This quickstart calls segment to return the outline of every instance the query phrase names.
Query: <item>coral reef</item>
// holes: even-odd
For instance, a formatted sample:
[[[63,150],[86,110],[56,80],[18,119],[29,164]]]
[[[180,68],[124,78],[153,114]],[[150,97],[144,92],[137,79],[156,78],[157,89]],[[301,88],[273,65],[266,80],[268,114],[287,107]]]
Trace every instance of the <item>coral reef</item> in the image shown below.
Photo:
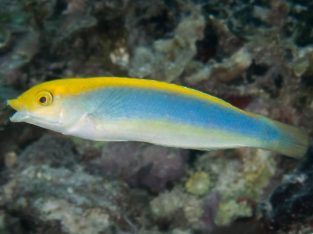
[[[188,234],[193,233],[303,233],[310,229],[313,215],[311,178],[312,168],[311,150],[301,162],[258,149],[243,149],[207,152],[167,148],[140,143],[124,142],[111,143],[90,141],[62,136],[25,124],[11,124],[8,119],[12,111],[6,105],[5,101],[33,85],[44,81],[65,77],[112,76],[133,76],[182,84],[222,98],[241,108],[304,128],[313,136],[313,47],[312,16],[313,6],[310,1],[280,0],[253,0],[249,1],[217,0],[130,1],[126,0],[47,0],[1,0],[0,6],[0,233],[156,233]]]
[[[190,176],[186,182],[185,186],[187,191],[192,194],[199,195],[203,195],[208,193],[210,185],[210,178],[208,174],[200,171],[201,172],[197,172]]]
[[[9,213],[17,215],[19,225],[33,225],[29,230],[34,232],[69,233],[98,233],[103,232],[110,233],[114,233],[114,229],[122,230],[124,228],[130,231],[135,228],[125,212],[129,204],[135,203],[131,198],[132,196],[125,184],[117,181],[107,180],[103,177],[88,175],[79,164],[79,158],[71,141],[55,136],[43,136],[39,141],[27,147],[23,153],[19,156],[16,167],[10,169],[10,174],[11,178],[2,186],[0,194],[0,200],[1,206],[6,208]],[[140,206],[144,204],[144,195],[135,195],[132,197],[142,201]],[[129,210],[129,212],[138,212],[133,210]]]
[[[205,25],[205,20],[199,11],[192,12],[191,16],[184,18],[174,30],[174,37],[170,39],[162,39],[155,41],[151,47],[146,47],[140,46],[135,49],[131,65],[130,64],[129,75],[136,77],[148,77],[154,79],[160,79],[171,82],[178,78],[183,73],[185,68],[192,60],[196,53],[196,47],[195,43],[203,38],[203,32]]]
[[[151,201],[150,206],[152,214],[156,220],[163,220],[163,222],[169,222],[177,225],[183,227],[187,228],[190,226],[197,229],[201,228],[201,219],[203,215],[202,201],[196,197],[186,194],[181,191],[175,189],[170,192],[166,192],[157,197]]]
[[[211,185],[208,194],[213,193],[219,194],[219,207],[214,218],[214,223],[218,225],[226,225],[240,217],[250,217],[254,214],[257,201],[261,198],[264,188],[268,185],[276,170],[276,164],[271,153],[261,150],[242,149],[237,151],[237,155],[231,151],[227,154],[224,152],[211,152],[198,158],[193,166],[199,170],[205,171],[207,175],[210,175],[210,181]],[[198,171],[194,174],[197,175]]]

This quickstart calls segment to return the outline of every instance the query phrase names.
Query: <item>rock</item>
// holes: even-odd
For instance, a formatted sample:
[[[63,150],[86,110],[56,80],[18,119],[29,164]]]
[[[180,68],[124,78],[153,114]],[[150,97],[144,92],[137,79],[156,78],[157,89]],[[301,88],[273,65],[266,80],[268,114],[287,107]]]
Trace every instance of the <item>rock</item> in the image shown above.
[[[88,170],[96,171],[96,173],[115,178],[124,178],[131,186],[145,188],[153,192],[160,192],[165,190],[168,185],[170,185],[179,180],[185,175],[187,155],[186,151],[144,144],[132,143],[122,143],[110,143],[105,147],[103,149],[102,156],[88,163]]]
[[[20,166],[23,167],[25,162],[30,163],[30,162],[34,165],[38,165],[45,164],[53,167],[70,166],[68,167],[74,166],[79,157],[76,152],[75,146],[68,138],[60,136],[45,135],[38,140],[38,141],[27,147],[19,157],[21,161]]]

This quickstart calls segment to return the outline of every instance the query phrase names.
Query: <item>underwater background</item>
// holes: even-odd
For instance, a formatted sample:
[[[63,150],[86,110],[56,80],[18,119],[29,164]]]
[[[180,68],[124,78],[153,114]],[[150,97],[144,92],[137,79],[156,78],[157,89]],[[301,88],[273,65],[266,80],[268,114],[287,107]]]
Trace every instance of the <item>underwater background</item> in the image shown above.
[[[140,234],[245,233],[313,233],[313,148],[309,150],[304,159],[296,160],[264,150],[248,149],[222,150],[209,152],[168,148],[143,143],[125,142],[94,142],[66,136],[26,124],[9,123],[9,116],[14,112],[6,106],[6,100],[16,96],[30,87],[44,81],[67,77],[121,76],[161,80],[194,88],[221,98],[238,107],[287,123],[304,128],[312,136],[313,126],[313,2],[309,0],[155,0],[0,0],[0,234],[7,234],[112,234],[136,233]]]

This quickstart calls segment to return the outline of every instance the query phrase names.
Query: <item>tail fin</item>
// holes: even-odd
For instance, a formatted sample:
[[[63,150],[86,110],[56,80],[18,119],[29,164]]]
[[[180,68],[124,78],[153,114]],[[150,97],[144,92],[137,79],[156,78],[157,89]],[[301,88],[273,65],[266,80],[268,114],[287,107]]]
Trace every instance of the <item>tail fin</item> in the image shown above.
[[[269,143],[267,148],[276,152],[295,158],[299,158],[303,157],[308,149],[309,145],[309,138],[308,134],[304,131],[300,129],[277,121],[272,120],[268,120],[266,121],[270,121],[270,125],[279,131],[279,140],[277,141],[269,142]]]

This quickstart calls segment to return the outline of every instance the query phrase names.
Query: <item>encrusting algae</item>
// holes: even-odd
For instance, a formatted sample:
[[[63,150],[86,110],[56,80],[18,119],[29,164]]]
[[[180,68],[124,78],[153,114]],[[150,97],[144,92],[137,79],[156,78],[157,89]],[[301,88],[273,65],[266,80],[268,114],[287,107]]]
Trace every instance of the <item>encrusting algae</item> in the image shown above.
[[[185,187],[187,191],[188,192],[195,195],[204,195],[208,193],[209,189],[211,184],[209,174],[205,172],[201,171],[197,172],[196,172],[190,176],[187,180],[185,184]]]

